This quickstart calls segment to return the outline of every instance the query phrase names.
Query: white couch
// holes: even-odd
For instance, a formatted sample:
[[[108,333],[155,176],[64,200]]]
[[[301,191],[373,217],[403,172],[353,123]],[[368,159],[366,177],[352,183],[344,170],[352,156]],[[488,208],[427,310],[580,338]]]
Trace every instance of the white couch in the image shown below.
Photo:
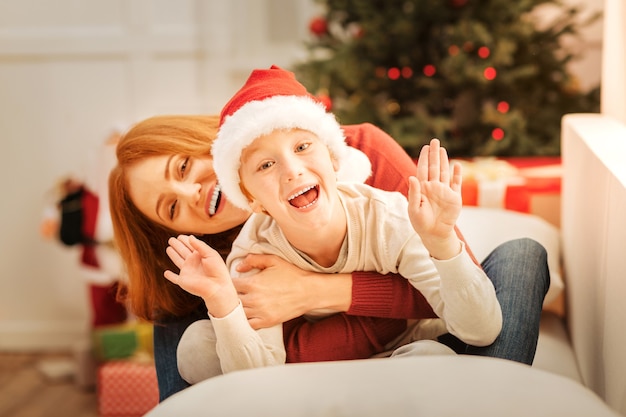
[[[562,122],[562,147],[563,167],[561,235],[564,273],[566,277],[566,326],[583,384],[598,394],[608,405],[626,416],[626,357],[624,353],[626,338],[626,259],[624,251],[626,244],[626,118],[621,121],[611,116],[590,114],[567,115]],[[548,359],[547,352],[539,352]]]
[[[479,259],[502,240],[524,236],[534,237],[548,248],[550,269],[554,279],[548,301],[552,300],[560,290],[559,277],[565,276],[565,319],[549,311],[544,311],[535,363],[530,367],[499,359],[464,356],[403,358],[291,365],[237,372],[205,381],[166,400],[149,413],[150,417],[178,415],[263,416],[411,416],[415,415],[516,416],[607,416],[626,415],[626,359],[622,353],[626,342],[626,257],[623,253],[626,241],[626,126],[606,115],[567,115],[563,120],[562,139],[563,182],[560,231],[536,216],[478,208],[465,208],[458,224]]]
[[[578,382],[598,395],[608,406],[622,415],[626,415],[626,358],[623,353],[626,339],[626,258],[624,251],[626,244],[626,124],[610,116],[595,114],[571,114],[564,117],[562,123],[562,168],[561,223],[559,244],[555,242],[554,228],[540,219],[509,212],[499,213],[483,209],[464,209],[471,221],[461,226],[471,247],[481,255],[501,240],[526,234],[540,241],[549,251],[551,276],[565,276],[565,319],[550,312],[544,312],[534,368],[561,375]],[[496,231],[486,240],[484,232],[489,226]],[[558,288],[551,288],[550,302]],[[481,226],[480,219],[483,214],[488,214]],[[560,257],[561,265],[555,263]]]

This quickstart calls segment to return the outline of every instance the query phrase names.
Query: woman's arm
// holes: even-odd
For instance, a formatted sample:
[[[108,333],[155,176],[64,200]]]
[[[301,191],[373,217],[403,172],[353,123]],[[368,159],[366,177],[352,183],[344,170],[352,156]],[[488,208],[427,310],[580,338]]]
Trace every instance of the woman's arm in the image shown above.
[[[255,328],[261,328],[287,321],[318,308],[323,308],[341,312],[346,312],[351,315],[403,319],[415,319],[436,317],[431,307],[421,293],[414,288],[404,277],[393,273],[383,276],[374,272],[355,272],[351,274],[326,274],[304,271],[277,256],[252,254],[247,256],[243,262],[247,267],[259,269],[258,273],[233,279],[251,326]]]
[[[299,317],[284,323],[283,328],[284,341],[287,348],[287,363],[322,361],[364,359],[369,358],[386,350],[386,345],[392,341],[406,329],[407,325],[406,320],[351,316],[344,313],[339,313],[315,322],[309,322],[303,317]]]

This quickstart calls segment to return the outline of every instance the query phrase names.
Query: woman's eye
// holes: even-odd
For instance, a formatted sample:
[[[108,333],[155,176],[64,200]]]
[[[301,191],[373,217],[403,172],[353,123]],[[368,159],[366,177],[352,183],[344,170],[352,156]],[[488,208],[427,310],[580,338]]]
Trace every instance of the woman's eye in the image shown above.
[[[173,220],[177,203],[177,200],[170,206],[169,213],[170,220]]]
[[[273,167],[274,162],[270,161],[269,161],[260,165],[259,170],[264,170],[270,168],[272,165]]]
[[[180,169],[180,173],[182,177],[183,176],[187,168],[189,160],[188,156],[183,162],[181,165]]]

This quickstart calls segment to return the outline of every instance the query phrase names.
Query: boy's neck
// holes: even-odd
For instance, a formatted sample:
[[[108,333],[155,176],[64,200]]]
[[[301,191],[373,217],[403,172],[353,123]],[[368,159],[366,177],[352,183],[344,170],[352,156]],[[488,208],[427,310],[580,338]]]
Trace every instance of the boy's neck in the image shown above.
[[[314,230],[309,230],[305,232],[301,231],[289,233],[282,228],[284,235],[292,246],[304,253],[315,262],[323,267],[330,267],[336,263],[341,249],[347,233],[347,220],[345,211],[342,203],[335,204],[335,212],[332,217],[333,223]]]

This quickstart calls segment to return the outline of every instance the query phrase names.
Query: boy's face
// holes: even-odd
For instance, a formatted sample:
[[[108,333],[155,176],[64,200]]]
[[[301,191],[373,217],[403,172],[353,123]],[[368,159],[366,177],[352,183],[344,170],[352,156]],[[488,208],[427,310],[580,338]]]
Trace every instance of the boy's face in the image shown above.
[[[274,218],[282,227],[288,224],[292,227],[305,229],[313,227],[321,227],[327,224],[334,213],[335,205],[339,204],[336,186],[336,172],[339,166],[331,155],[327,146],[313,133],[299,129],[281,129],[259,137],[243,150],[241,157],[240,178],[244,189],[251,200],[251,208],[256,212],[265,212]]]

